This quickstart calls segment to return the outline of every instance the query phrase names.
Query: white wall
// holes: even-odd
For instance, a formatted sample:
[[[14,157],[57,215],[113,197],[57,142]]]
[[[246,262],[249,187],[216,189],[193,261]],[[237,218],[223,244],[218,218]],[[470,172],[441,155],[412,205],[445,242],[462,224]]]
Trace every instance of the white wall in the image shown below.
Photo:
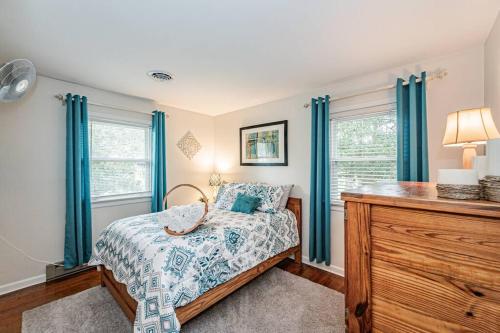
[[[495,123],[500,130],[500,14],[496,20],[487,40],[485,44],[485,105],[491,107]]]
[[[219,116],[215,118],[166,106],[160,107],[171,116],[167,121],[167,169],[168,189],[179,183],[193,183],[208,192],[207,184],[214,154],[217,168],[229,180],[261,181],[280,184],[291,183],[296,185],[291,195],[303,198],[304,218],[304,255],[308,253],[309,178],[310,132],[309,111],[301,107],[313,97],[331,93],[338,96],[393,83],[398,75],[403,77],[425,70],[447,69],[449,74],[445,79],[430,82],[428,86],[428,115],[431,180],[435,180],[437,168],[461,167],[461,150],[456,148],[443,148],[441,144],[447,113],[458,109],[482,105],[486,81],[487,101],[493,108],[498,125],[500,101],[496,93],[500,81],[498,53],[500,31],[498,20],[486,46],[486,58],[487,76],[483,75],[483,47],[479,46],[459,53],[336,82],[307,93]],[[63,260],[65,201],[65,123],[64,108],[52,95],[70,92],[88,96],[92,100],[104,103],[121,105],[149,112],[157,107],[150,101],[91,88],[39,76],[34,90],[22,100],[9,104],[0,104],[0,234],[33,256],[52,262]],[[284,119],[289,120],[289,167],[239,167],[239,127]],[[15,281],[32,278],[27,284],[42,280],[46,265],[32,262],[0,242],[0,293],[5,290],[4,285],[14,283],[10,288],[22,286]],[[101,229],[116,219],[148,212],[150,201],[131,204],[97,207],[93,208],[94,241]],[[341,208],[337,206],[332,219],[332,270],[341,274],[343,267],[343,216]],[[191,130],[203,147],[191,162],[174,145],[187,130]],[[182,192],[172,198],[174,203],[180,203],[198,197],[192,192]],[[363,97],[349,103],[361,103],[367,97]],[[333,108],[342,106],[338,102]]]
[[[65,212],[65,107],[52,96],[56,94],[70,92],[88,96],[90,100],[151,112],[157,106],[151,101],[100,90],[39,76],[35,87],[27,97],[13,103],[0,104],[0,234],[14,244],[33,256],[51,262],[61,261],[63,257]],[[204,115],[177,109],[162,107],[170,116],[167,121],[167,150],[168,188],[179,182],[188,182],[204,186],[212,169],[207,167],[208,159],[213,156],[213,118]],[[25,279],[29,279],[25,284],[37,283],[44,280],[45,264],[32,262],[0,241],[0,293],[24,286],[16,282]],[[119,203],[111,206],[93,207],[93,236],[94,242],[102,229],[111,222],[120,218],[150,212],[150,200],[135,203]],[[187,129],[191,130],[204,146],[197,157],[191,161],[179,154],[175,144]],[[95,107],[89,106],[90,112]]]
[[[456,168],[461,166],[461,149],[442,147],[441,142],[445,127],[447,113],[463,108],[483,105],[483,47],[479,46],[459,53],[415,63],[332,83],[332,84],[307,93],[218,116],[215,120],[216,165],[226,179],[235,180],[267,182],[277,184],[295,184],[292,195],[303,199],[303,252],[308,255],[308,238],[310,151],[310,121],[309,110],[303,109],[303,104],[309,101],[311,97],[328,94],[339,96],[394,83],[399,76],[406,78],[412,73],[418,73],[424,70],[431,71],[438,69],[447,69],[449,74],[444,79],[429,82],[427,93],[430,168],[431,180],[435,180],[438,168]],[[288,119],[289,167],[239,167],[239,128],[245,126]],[[330,269],[336,272],[342,272],[344,265],[344,253],[343,212],[341,206],[333,210],[332,221],[332,265]],[[381,96],[371,97],[377,99],[386,98],[395,91],[390,91]],[[360,103],[368,97],[365,96],[349,103]],[[333,103],[333,110],[341,105]]]
[[[167,189],[170,189],[176,185],[184,183],[191,183],[201,188],[206,195],[209,196],[210,190],[208,183],[210,175],[213,170],[214,148],[214,117],[182,110],[167,106],[161,106],[161,109],[166,111],[172,117],[168,119],[167,128],[167,134],[166,138],[167,142]],[[191,161],[184,156],[180,149],[176,146],[179,139],[183,137],[189,129],[193,135],[201,145],[201,150],[195,155]],[[169,196],[169,205],[188,203],[201,197],[197,192],[191,189],[178,189]]]

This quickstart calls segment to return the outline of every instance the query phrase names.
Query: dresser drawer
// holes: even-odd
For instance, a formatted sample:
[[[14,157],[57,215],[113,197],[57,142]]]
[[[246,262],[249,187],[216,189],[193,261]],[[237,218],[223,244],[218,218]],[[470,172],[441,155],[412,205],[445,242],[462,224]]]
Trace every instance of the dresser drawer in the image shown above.
[[[497,262],[478,257],[474,257],[464,254],[438,250],[418,245],[411,244],[407,244],[395,241],[383,239],[378,239],[374,237],[371,243],[371,256],[372,258],[415,269],[443,276],[451,276],[462,281],[478,283],[485,286],[496,289],[500,289],[500,267]]]
[[[398,331],[397,327],[406,327],[405,332],[418,332],[422,330],[432,332],[458,331],[463,332],[500,332],[500,289],[491,289],[472,283],[463,282],[450,277],[446,277],[386,262],[373,258],[371,264],[372,269],[371,273],[373,302],[373,327],[385,332]],[[431,327],[423,326],[422,317],[431,319],[425,323]],[[393,307],[392,313],[387,311]],[[390,322],[394,329],[390,329]]]
[[[399,208],[378,206],[374,205],[371,209],[370,235],[373,258],[444,276],[452,276],[463,281],[478,282],[494,288],[500,288],[500,221],[494,219]]]
[[[476,331],[466,328],[456,323],[436,319],[427,315],[417,312],[412,309],[395,302],[391,302],[375,295],[372,299],[372,330],[366,332],[389,333],[467,333],[477,332]]]
[[[473,217],[475,216],[460,215],[390,207],[379,206],[373,205],[371,209],[371,223],[370,230],[371,236],[376,243],[378,239],[394,241],[416,246],[424,250],[435,251],[433,250],[444,251],[473,258],[482,258],[487,261],[500,263],[500,219]]]

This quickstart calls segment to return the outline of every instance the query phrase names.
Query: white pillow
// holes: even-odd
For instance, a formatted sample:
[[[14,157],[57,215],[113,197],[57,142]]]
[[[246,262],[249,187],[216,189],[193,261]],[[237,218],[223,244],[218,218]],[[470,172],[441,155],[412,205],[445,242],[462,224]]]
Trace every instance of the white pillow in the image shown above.
[[[293,185],[272,185],[264,183],[226,183],[221,186],[216,200],[215,207],[219,209],[231,210],[232,206],[237,198],[238,193],[243,193],[247,195],[257,197],[261,199],[260,205],[257,210],[268,213],[275,213],[286,208],[286,205]]]
[[[233,183],[223,182],[223,183],[219,188],[215,201],[216,202],[218,202],[224,193],[227,188],[231,185],[233,185]]]
[[[233,205],[236,200],[239,193],[245,193],[245,188],[244,184],[227,184],[224,191],[217,200],[214,206],[218,209],[231,210],[231,209]]]
[[[284,210],[286,207],[288,199],[290,195],[292,189],[294,185],[292,184],[290,185],[283,185],[281,186],[283,190],[283,195],[280,202],[279,206],[279,210]]]
[[[235,187],[241,187],[244,183],[225,182],[225,180],[222,185],[219,188],[215,201],[216,204],[221,198],[227,189]]]
[[[277,185],[271,185],[260,183],[258,184],[247,184],[245,194],[256,197],[260,198],[261,200],[260,204],[257,210],[268,213],[276,213],[279,209],[280,204],[283,194],[283,190],[281,186]]]

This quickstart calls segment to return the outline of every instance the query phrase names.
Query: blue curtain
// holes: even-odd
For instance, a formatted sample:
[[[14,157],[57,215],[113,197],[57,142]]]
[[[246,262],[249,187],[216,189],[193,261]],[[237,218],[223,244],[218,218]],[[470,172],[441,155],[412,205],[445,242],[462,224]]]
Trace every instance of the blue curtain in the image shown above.
[[[166,193],[166,168],[165,135],[165,116],[163,112],[154,110],[152,118],[152,193],[152,199],[151,212],[158,212],[164,209],[162,201]]]
[[[328,95],[324,98],[312,99],[311,106],[311,167],[310,190],[310,206],[309,255],[310,261],[316,260],[317,263],[325,262],[326,265],[330,265],[331,260],[330,243],[330,173],[329,122],[329,106],[330,98]]]
[[[428,142],[427,127],[426,104],[426,72],[421,72],[421,81],[417,83],[417,77],[411,74],[408,85],[404,85],[404,80],[400,78],[397,81],[396,91],[397,97],[397,177],[398,181],[418,181],[425,182],[429,181],[428,158]]]
[[[66,99],[67,110],[66,115],[66,219],[65,230],[64,263],[64,268],[71,268],[88,262],[92,253],[92,233],[91,210],[90,181],[88,131],[87,97],[82,96],[67,94]]]

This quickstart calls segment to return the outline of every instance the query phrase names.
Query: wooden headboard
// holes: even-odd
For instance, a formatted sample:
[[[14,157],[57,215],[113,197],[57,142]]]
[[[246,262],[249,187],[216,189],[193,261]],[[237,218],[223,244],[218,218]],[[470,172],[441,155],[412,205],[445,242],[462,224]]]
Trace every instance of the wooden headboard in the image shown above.
[[[293,212],[295,214],[297,221],[297,225],[299,234],[300,244],[302,244],[302,199],[298,198],[289,197],[286,208]]]

